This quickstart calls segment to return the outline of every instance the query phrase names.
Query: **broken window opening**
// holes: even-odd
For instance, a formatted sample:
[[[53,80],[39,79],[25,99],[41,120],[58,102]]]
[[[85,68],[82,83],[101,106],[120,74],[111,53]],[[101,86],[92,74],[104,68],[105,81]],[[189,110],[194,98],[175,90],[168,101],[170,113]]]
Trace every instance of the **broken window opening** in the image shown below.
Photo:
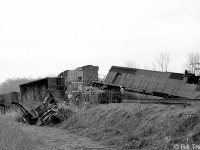
[[[118,79],[120,77],[122,73],[117,73],[114,78],[112,82],[114,84]]]

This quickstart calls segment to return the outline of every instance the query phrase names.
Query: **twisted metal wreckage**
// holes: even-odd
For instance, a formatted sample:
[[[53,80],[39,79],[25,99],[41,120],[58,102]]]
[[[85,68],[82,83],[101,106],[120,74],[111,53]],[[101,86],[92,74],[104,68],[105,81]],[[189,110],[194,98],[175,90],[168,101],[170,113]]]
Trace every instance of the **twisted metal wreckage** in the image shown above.
[[[56,124],[61,122],[65,120],[66,119],[64,114],[62,112],[62,108],[59,108],[59,103],[57,99],[53,97],[52,93],[49,91],[47,91],[44,97],[44,99],[42,103],[37,107],[36,108],[29,111],[22,106],[22,105],[17,102],[12,102],[12,104],[16,105],[19,107],[23,114],[22,117],[18,118],[17,121],[30,124],[31,125],[40,125],[38,126],[47,125]]]
[[[61,73],[57,77],[51,78],[45,78],[34,81],[20,85],[20,94],[21,98],[20,101],[23,102],[27,99],[27,93],[31,91],[33,95],[38,95],[34,88],[41,89],[45,88],[47,91],[45,95],[42,99],[40,97],[42,103],[37,107],[29,111],[23,107],[23,105],[19,104],[19,101],[15,101],[11,100],[11,104],[13,104],[19,107],[23,113],[23,116],[16,121],[25,122],[34,125],[43,125],[56,124],[66,119],[66,114],[62,112],[62,108],[59,107],[60,102],[56,99],[50,91],[56,91],[65,96],[70,93],[72,93],[76,104],[80,102],[76,100],[82,98],[84,93],[86,101],[89,101],[97,99],[97,103],[122,102],[134,102],[136,101],[142,103],[151,103],[174,104],[190,104],[194,102],[200,102],[200,76],[186,72],[185,74],[169,72],[163,72],[131,68],[115,66],[112,66],[107,75],[102,81],[98,81],[98,66],[87,65],[73,70],[67,70]],[[10,97],[10,94],[6,94],[2,97],[0,94],[0,107],[4,105],[4,111],[5,113],[6,103],[1,99],[11,99],[13,92]],[[126,97],[122,98],[124,97],[119,93],[122,86],[126,93]],[[89,86],[89,88],[83,88]]]
[[[5,114],[6,110],[12,107],[13,107],[14,104],[16,106],[21,110],[22,114],[22,115],[16,119],[16,121],[30,124],[31,125],[37,125],[41,126],[44,125],[48,125],[57,124],[67,119],[65,114],[62,112],[64,112],[62,107],[60,107],[60,102],[55,98],[51,92],[52,91],[47,90],[47,91],[43,98],[42,99],[42,103],[38,106],[35,108],[30,110],[26,109],[23,105],[19,103],[19,93],[16,92],[8,93],[1,95],[0,104],[1,112]]]

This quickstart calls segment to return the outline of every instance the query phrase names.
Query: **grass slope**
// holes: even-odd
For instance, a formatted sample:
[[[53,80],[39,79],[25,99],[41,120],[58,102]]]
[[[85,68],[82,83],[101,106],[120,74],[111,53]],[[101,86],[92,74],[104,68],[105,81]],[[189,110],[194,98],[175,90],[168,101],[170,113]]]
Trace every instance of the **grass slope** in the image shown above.
[[[27,134],[20,130],[17,123],[13,121],[13,117],[15,117],[15,114],[13,113],[9,113],[11,114],[1,115],[0,116],[0,150],[36,150],[36,144],[35,146],[33,140],[29,138]]]
[[[174,144],[190,144],[194,143],[198,144],[200,141],[199,137],[200,133],[200,107],[196,106],[186,107],[186,108],[175,106],[153,105],[127,104],[108,104],[106,105],[99,105],[88,109],[84,109],[80,110],[76,113],[63,124],[65,128],[74,133],[89,137],[95,140],[102,142],[107,145],[113,145],[117,147],[122,147],[122,149],[130,148],[131,149],[154,149],[158,150],[165,149],[173,149]]]

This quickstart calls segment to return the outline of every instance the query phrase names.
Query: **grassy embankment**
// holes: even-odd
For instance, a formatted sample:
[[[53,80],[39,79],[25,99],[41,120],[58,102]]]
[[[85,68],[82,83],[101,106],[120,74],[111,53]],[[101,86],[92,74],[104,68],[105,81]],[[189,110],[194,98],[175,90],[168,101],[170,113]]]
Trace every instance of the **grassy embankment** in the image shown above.
[[[135,149],[155,149],[159,150],[164,149],[173,149],[174,144],[185,144],[200,143],[200,109],[199,105],[184,108],[179,106],[150,105],[132,104],[108,104],[104,105],[98,105],[94,107],[87,109],[82,109],[78,111],[70,118],[63,123],[62,127],[66,128],[73,133],[77,133],[81,135],[86,136],[94,140],[102,142],[107,145],[112,145],[118,147],[123,147],[122,149],[128,148]]]
[[[36,150],[36,148],[32,139],[29,138],[28,135],[23,132],[19,127],[19,123],[16,123],[14,120],[15,116],[16,118],[16,114],[15,112],[11,112],[4,115],[0,114],[0,150]]]

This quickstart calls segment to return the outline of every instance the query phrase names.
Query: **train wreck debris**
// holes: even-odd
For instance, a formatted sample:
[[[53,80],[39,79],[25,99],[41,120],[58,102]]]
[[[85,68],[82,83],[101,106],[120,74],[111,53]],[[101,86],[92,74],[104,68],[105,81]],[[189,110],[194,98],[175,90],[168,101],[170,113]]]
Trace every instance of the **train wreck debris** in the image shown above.
[[[94,87],[90,86],[86,86],[82,88],[84,89],[80,91],[75,91],[70,99],[68,99],[69,103],[73,103],[72,104],[80,107],[84,105],[85,104],[97,104],[114,103],[118,103],[122,102],[123,96],[120,92],[118,88],[118,90],[110,90],[105,87],[103,88]]]
[[[43,103],[34,109],[30,110],[30,111],[24,108],[24,106],[23,106],[17,102],[12,102],[12,104],[16,105],[22,112],[24,114],[15,121],[31,124],[29,125],[37,125],[41,126],[44,125],[48,125],[57,124],[65,120],[66,119],[64,114],[62,112],[62,108],[58,105],[60,105],[58,100],[54,98],[51,92],[47,91],[44,98]]]
[[[124,87],[127,95],[133,99],[152,99],[173,98],[177,98],[196,99],[200,99],[200,76],[196,76],[195,74],[191,74],[185,73],[185,74],[169,72],[163,72],[148,70],[132,68],[115,66],[112,66],[107,75],[105,79],[101,82],[94,81],[92,86],[101,87],[106,86],[110,88],[111,90],[116,88],[122,86]]]
[[[35,125],[45,125],[56,124],[68,118],[70,113],[70,104],[80,107],[86,104],[96,104],[130,102],[152,103],[173,104],[180,104],[189,105],[200,101],[200,76],[186,72],[185,74],[169,72],[163,72],[125,67],[113,66],[110,69],[105,79],[99,80],[98,75],[99,66],[86,65],[72,70],[67,70],[60,73],[57,77],[45,78],[33,81],[20,85],[20,94],[21,98],[16,99],[16,93],[0,95],[0,105],[5,113],[5,108],[10,107],[12,103],[17,106],[23,113],[22,117],[18,118],[17,121],[24,122]],[[30,104],[32,109],[27,109],[23,106],[25,103]],[[62,103],[68,104],[66,108],[67,111],[63,111]],[[36,107],[31,105],[39,102],[42,103]]]
[[[43,93],[45,94],[47,90],[47,89],[53,91],[57,91],[61,94],[59,95],[63,95],[65,88],[64,82],[65,84],[64,78],[56,77],[46,77],[48,78],[44,78],[37,80],[26,83],[20,85],[21,101],[23,102],[27,100],[29,98],[30,94],[33,95],[34,99],[36,99],[36,97],[40,100],[44,100],[42,99],[44,95],[42,95]]]

